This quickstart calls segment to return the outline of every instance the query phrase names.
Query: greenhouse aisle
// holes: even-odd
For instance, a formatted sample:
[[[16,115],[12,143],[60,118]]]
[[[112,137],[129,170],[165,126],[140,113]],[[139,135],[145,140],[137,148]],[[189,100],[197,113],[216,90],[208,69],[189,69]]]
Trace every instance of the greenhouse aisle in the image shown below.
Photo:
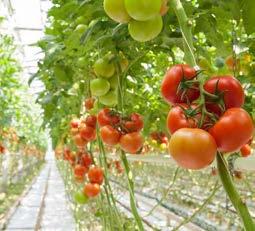
[[[25,197],[22,199],[20,204],[17,208],[7,225],[7,230],[11,231],[18,230],[18,231],[22,230],[26,231],[31,230],[62,230],[60,231],[66,230],[70,231],[75,230],[75,222],[68,204],[63,181],[57,169],[53,154],[49,152],[46,157],[46,163],[41,172]]]

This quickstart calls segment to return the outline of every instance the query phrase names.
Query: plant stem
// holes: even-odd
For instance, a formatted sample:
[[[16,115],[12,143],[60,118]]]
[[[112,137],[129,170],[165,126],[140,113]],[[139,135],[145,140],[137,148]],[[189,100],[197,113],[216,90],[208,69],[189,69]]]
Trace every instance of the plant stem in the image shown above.
[[[172,0],[170,1],[170,5],[174,10],[177,17],[183,37],[184,41],[184,43],[185,61],[192,66],[196,66],[196,62],[194,54],[193,38],[191,28],[191,23],[190,23],[182,4],[180,0]]]
[[[248,209],[245,203],[241,198],[236,189],[234,185],[230,174],[228,170],[227,164],[223,156],[223,154],[219,153],[217,153],[217,161],[218,171],[224,188],[229,198],[239,215],[243,223],[244,227],[246,231],[254,231],[255,229],[255,225],[250,214]]]
[[[130,197],[130,204],[133,215],[139,230],[141,231],[145,230],[144,229],[143,225],[142,220],[138,212],[135,199],[134,192],[134,185],[132,177],[132,172],[131,172],[125,152],[121,150],[121,157],[124,167],[127,176],[128,182],[128,186]]]

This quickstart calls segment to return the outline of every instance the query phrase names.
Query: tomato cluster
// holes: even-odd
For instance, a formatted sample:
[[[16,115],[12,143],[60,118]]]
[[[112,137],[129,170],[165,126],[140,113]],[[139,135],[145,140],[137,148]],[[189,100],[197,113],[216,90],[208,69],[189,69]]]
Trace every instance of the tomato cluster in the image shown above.
[[[112,0],[104,0],[104,9],[106,13],[110,18],[119,23],[128,23],[128,29],[131,36],[134,40],[141,42],[145,42],[153,39],[158,36],[161,31],[163,27],[163,23],[162,16],[166,14],[168,10],[168,0],[148,0],[144,1],[130,0],[118,0],[120,1]]]
[[[253,135],[254,129],[253,121],[250,116],[242,107],[245,100],[245,95],[242,86],[238,80],[231,76],[215,76],[210,78],[202,85],[199,80],[196,70],[188,65],[184,64],[178,64],[168,70],[162,82],[161,91],[165,100],[172,105],[167,118],[167,126],[169,131],[172,135],[169,144],[169,152],[179,165],[185,168],[192,169],[201,169],[211,164],[215,158],[216,152],[229,153],[237,152],[241,149],[242,156],[248,156],[251,152],[247,144]]]
[[[98,123],[100,127],[100,135],[103,142],[108,145],[113,146],[119,144],[122,150],[129,153],[134,154],[138,152],[142,148],[143,144],[143,138],[140,132],[143,128],[143,119],[141,115],[137,113],[132,113],[130,116],[126,117],[121,116],[120,114],[108,108],[103,108],[98,114]]]
[[[167,135],[163,132],[159,132],[155,131],[150,133],[150,138],[155,141],[158,143],[156,144],[168,144],[168,139]]]
[[[94,71],[97,77],[97,78],[94,79],[90,81],[90,90],[92,95],[98,97],[100,103],[101,103],[106,106],[115,106],[117,103],[117,97],[118,77],[118,73],[125,71],[128,66],[128,61],[122,53],[120,51],[119,55],[116,56],[110,53],[104,56],[104,57],[97,60],[94,65]],[[89,104],[89,102],[86,103]],[[115,61],[117,60],[118,62]],[[86,105],[89,106],[91,105]]]

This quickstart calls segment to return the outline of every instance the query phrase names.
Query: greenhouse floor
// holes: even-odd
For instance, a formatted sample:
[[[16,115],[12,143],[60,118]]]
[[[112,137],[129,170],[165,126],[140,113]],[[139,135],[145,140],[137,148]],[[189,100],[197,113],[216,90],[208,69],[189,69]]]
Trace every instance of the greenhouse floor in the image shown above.
[[[31,230],[69,230],[75,230],[75,222],[68,204],[63,181],[56,167],[55,160],[50,158],[46,158],[46,163],[36,180],[26,195],[21,201],[20,204],[8,222],[6,230],[12,231],[17,230],[19,231],[22,230],[26,231]],[[54,159],[53,154],[49,154],[48,156],[52,155]]]

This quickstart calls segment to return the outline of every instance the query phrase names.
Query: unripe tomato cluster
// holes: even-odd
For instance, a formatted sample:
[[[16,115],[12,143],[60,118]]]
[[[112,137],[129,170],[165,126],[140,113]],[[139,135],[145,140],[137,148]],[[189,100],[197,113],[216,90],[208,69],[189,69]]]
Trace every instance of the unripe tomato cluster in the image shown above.
[[[97,77],[90,82],[90,90],[92,95],[96,97],[98,97],[100,103],[106,106],[115,106],[117,103],[117,97],[118,77],[118,73],[125,71],[128,65],[128,61],[122,53],[121,53],[117,56],[114,55],[110,53],[104,56],[104,57],[97,60],[94,65],[94,71]],[[116,63],[116,59],[119,59],[118,63],[119,63],[120,70],[118,72],[118,64]]]
[[[100,134],[102,141],[106,144],[110,146],[114,146],[119,144],[122,150],[129,153],[134,154],[141,150],[143,145],[143,138],[140,132],[143,128],[143,119],[141,115],[137,113],[133,113],[127,117],[123,117],[118,113],[108,108],[103,108],[98,114],[98,123],[100,127]]]
[[[169,143],[169,151],[172,156],[181,167],[191,169],[201,169],[211,164],[215,158],[217,152],[230,153],[241,151],[242,156],[248,156],[251,152],[247,143],[252,139],[254,128],[252,119],[248,113],[242,108],[245,100],[245,95],[242,86],[238,80],[232,76],[215,76],[210,78],[206,81],[200,81],[195,69],[185,64],[180,64],[172,67],[168,70],[163,80],[161,88],[161,92],[164,98],[172,107],[167,118],[167,126],[171,136]]]
[[[139,0],[141,1],[133,0],[104,0],[104,9],[106,13],[110,18],[119,23],[128,23],[128,29],[131,36],[134,40],[141,42],[145,42],[153,39],[158,36],[162,29],[163,25],[162,16],[166,14],[168,10],[168,0]]]

